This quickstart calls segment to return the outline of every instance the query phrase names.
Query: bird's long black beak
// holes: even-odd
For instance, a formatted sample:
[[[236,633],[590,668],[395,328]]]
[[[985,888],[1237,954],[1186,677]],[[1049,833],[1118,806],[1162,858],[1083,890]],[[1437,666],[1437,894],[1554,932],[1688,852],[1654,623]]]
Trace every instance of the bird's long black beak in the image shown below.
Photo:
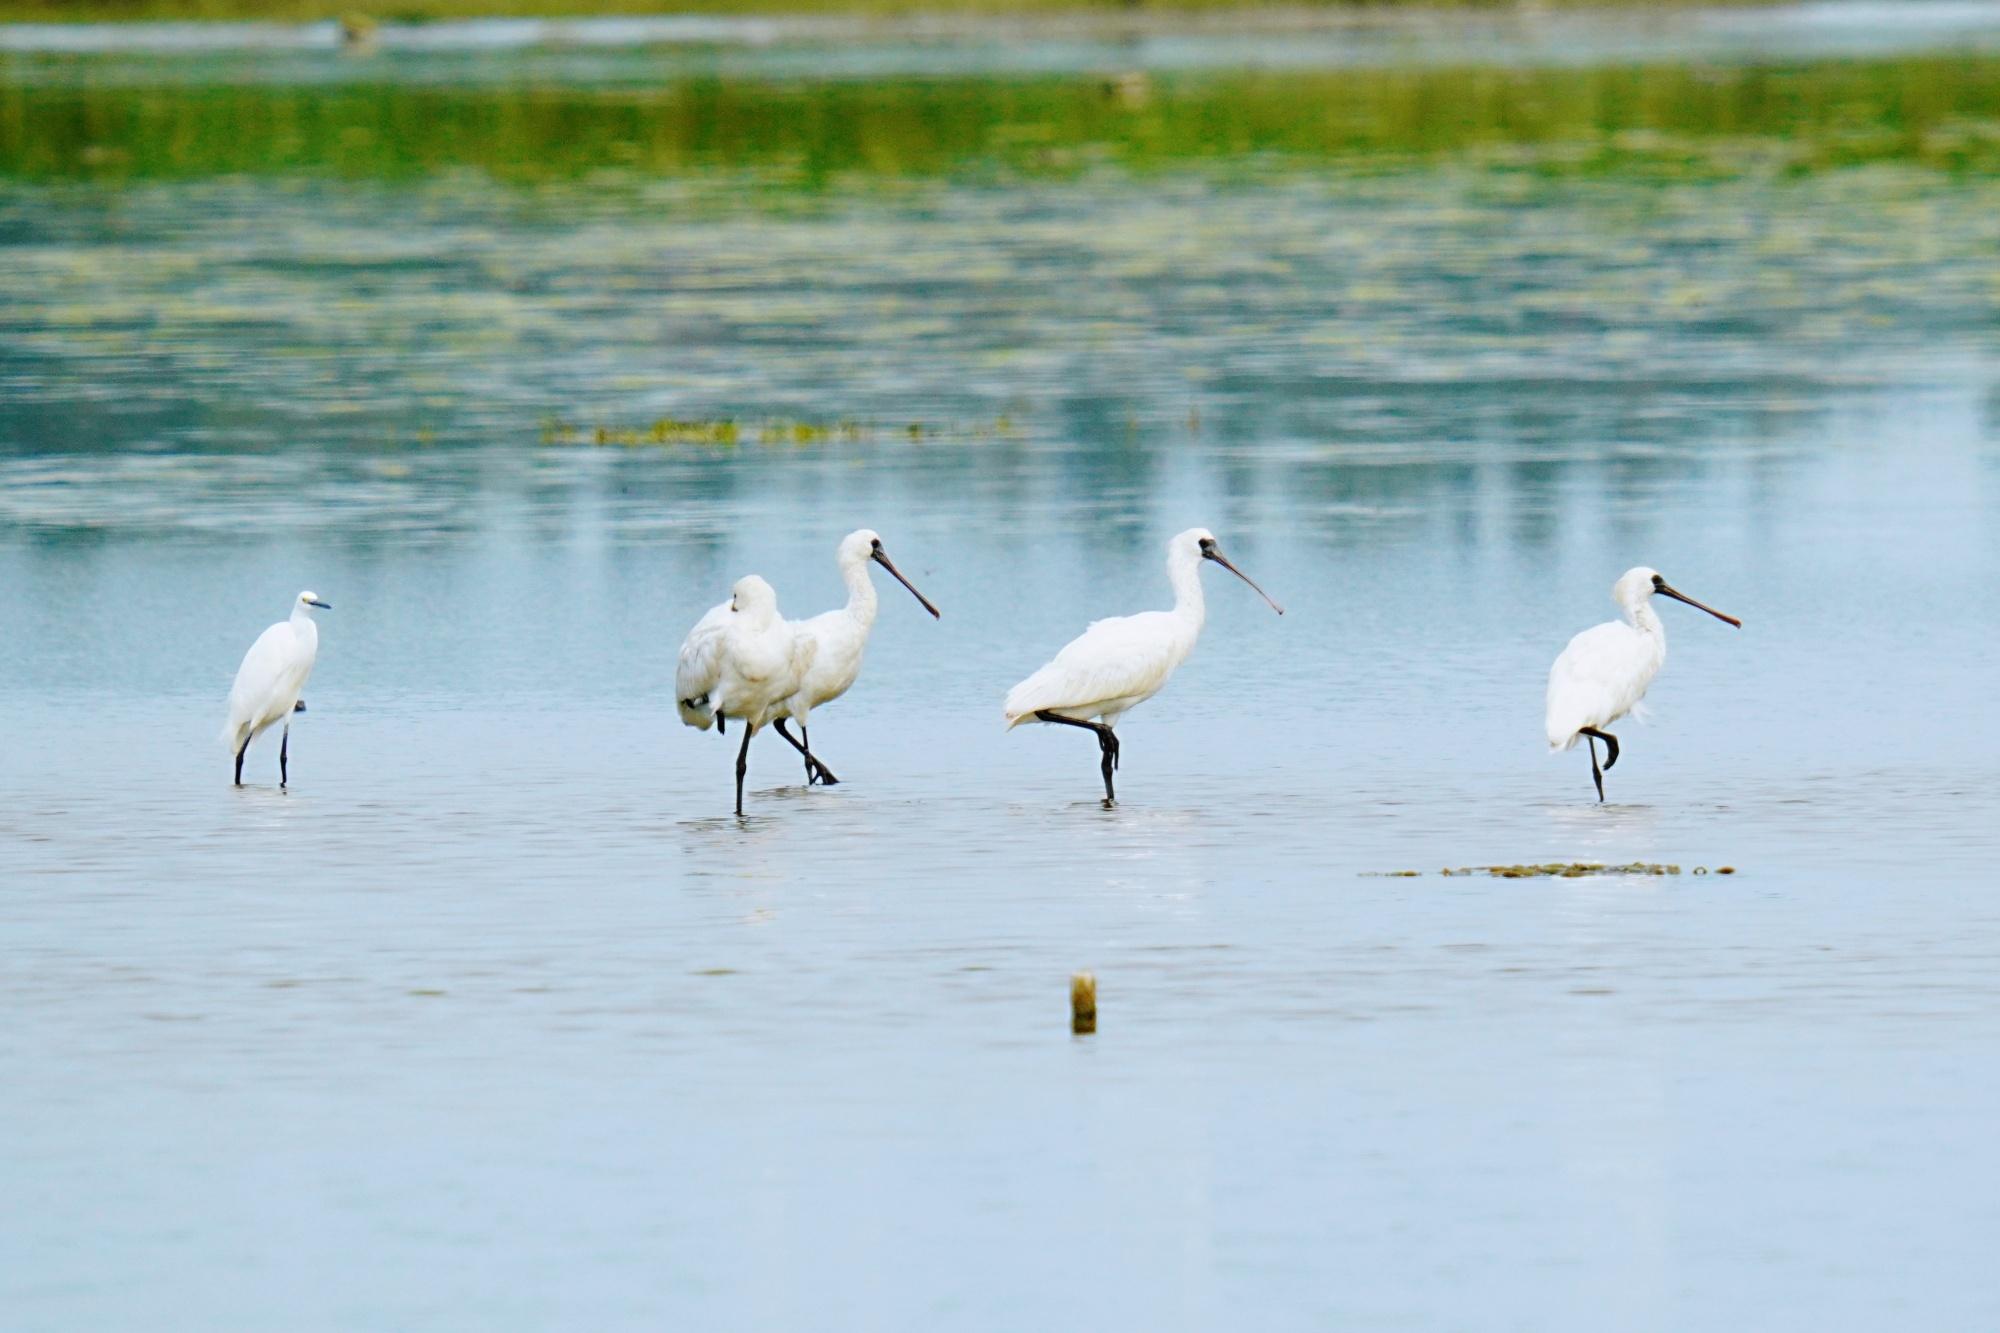
[[[1213,544],[1203,546],[1202,553],[1205,558],[1216,562],[1242,580],[1256,591],[1272,608],[1279,615],[1284,615],[1284,608],[1272,598],[1252,579],[1229,561]]]
[[[315,599],[307,604],[320,609],[332,609],[332,604],[324,601]]]
[[[1721,612],[1679,592],[1662,581],[1655,586],[1656,592],[1697,608],[1736,628],[1742,628],[1742,622],[1737,618]]]
[[[878,546],[871,552],[871,558],[881,565],[907,589],[934,618],[941,618],[941,611],[927,598],[900,572],[882,549]]]

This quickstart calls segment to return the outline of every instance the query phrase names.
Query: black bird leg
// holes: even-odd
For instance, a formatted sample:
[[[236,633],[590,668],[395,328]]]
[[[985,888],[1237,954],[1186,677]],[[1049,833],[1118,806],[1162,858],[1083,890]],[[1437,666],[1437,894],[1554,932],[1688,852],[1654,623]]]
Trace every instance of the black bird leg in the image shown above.
[[[812,785],[818,781],[818,770],[808,748],[797,738],[792,735],[786,725],[786,719],[775,719],[774,725],[781,736],[796,750],[803,756],[807,785]]]
[[[744,812],[744,775],[750,772],[750,737],[756,736],[756,729],[747,725],[744,729],[744,742],[741,749],[736,750],[736,818],[741,819]],[[719,712],[715,719],[722,717]]]
[[[287,771],[289,726],[287,722],[283,730],[281,738],[280,764],[281,772],[281,790],[286,788],[288,784],[288,769]]]
[[[1603,740],[1607,746],[1607,755],[1603,763],[1603,769],[1608,772],[1617,762],[1620,751],[1619,743],[1616,737],[1593,727],[1585,727],[1579,729],[1582,734]]]
[[[242,783],[241,772],[250,737],[246,736],[242,744],[238,749],[235,756],[234,784],[240,787]]]
[[[1594,734],[1586,729],[1584,732],[1591,759],[1593,778],[1599,798],[1600,804],[1604,802],[1602,775],[1598,762]]]
[[[1101,752],[1101,769],[1106,791],[1104,802],[1106,809],[1116,804],[1112,772],[1118,768],[1120,749],[1118,740],[1112,728],[1108,725],[1067,717],[1049,710],[1037,710],[1035,715],[1038,720],[1072,726],[1092,731],[1097,735]]]
[[[775,727],[779,734],[803,755],[808,785],[818,782],[828,785],[837,785],[840,781],[824,764],[811,754],[808,743],[792,736],[786,725],[786,719],[775,720]],[[800,736],[807,734],[802,723]]]

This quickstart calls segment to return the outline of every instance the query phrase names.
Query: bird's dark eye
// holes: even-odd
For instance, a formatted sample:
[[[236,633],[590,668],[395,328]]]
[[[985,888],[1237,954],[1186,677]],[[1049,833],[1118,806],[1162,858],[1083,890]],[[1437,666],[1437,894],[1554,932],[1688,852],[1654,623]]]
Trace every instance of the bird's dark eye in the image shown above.
[[[1657,589],[1665,586],[1665,581],[1662,575],[1655,574],[1652,579],[1653,586]]]
[[[871,544],[872,550],[879,553],[883,548],[883,543],[878,539],[874,539]]]
[[[1202,538],[1198,544],[1200,549],[1204,552],[1212,551],[1216,546],[1215,541],[1211,538]]]

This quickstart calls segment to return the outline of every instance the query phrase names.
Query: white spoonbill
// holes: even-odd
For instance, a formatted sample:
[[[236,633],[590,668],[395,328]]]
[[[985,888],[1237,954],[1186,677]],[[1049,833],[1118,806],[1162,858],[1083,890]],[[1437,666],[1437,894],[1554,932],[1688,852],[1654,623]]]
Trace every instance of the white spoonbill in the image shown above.
[[[725,735],[727,719],[742,723],[744,734],[736,763],[736,814],[741,816],[748,746],[756,731],[777,716],[785,700],[796,694],[812,662],[815,644],[779,615],[776,593],[766,580],[751,574],[734,583],[731,600],[711,609],[693,629],[679,651],[676,678],[677,707],[684,724],[706,731],[711,723]]]
[[[1656,593],[1689,604],[1739,629],[1742,622],[1675,590],[1651,567],[1634,567],[1619,578],[1613,588],[1613,599],[1625,612],[1625,620],[1599,624],[1574,636],[1550,669],[1546,701],[1546,731],[1552,753],[1572,749],[1579,736],[1586,738],[1600,804],[1604,800],[1602,775],[1619,757],[1619,741],[1602,729],[1636,710],[1663,663],[1666,651],[1664,628],[1650,601]],[[1595,741],[1605,741],[1608,755],[1599,769]]]
[[[1194,527],[1172,538],[1167,545],[1168,576],[1176,597],[1173,609],[1094,621],[1049,663],[1010,690],[1003,705],[1008,728],[1031,722],[1069,725],[1094,731],[1099,741],[1107,809],[1115,803],[1112,774],[1119,761],[1119,744],[1113,729],[1120,716],[1157,693],[1194,648],[1206,616],[1199,571],[1203,561],[1214,561],[1250,585],[1281,616],[1284,609],[1222,554],[1210,530]]]
[[[306,711],[301,695],[317,659],[318,633],[312,609],[332,609],[310,590],[298,593],[288,619],[269,626],[254,642],[239,667],[229,697],[229,713],[221,738],[234,750],[235,785],[242,785],[242,767],[249,743],[273,724],[283,723],[280,756],[281,789],[288,784],[288,744],[289,718],[294,711]]]
[[[855,684],[878,608],[878,599],[868,569],[869,562],[878,563],[903,585],[936,620],[940,610],[909,581],[888,557],[877,532],[863,528],[847,535],[836,548],[837,563],[849,595],[845,606],[796,623],[797,631],[815,641],[815,656],[798,692],[788,699],[774,723],[778,732],[804,756],[808,785],[816,781],[832,786],[840,780],[810,752],[807,725],[811,710],[838,699]],[[785,726],[787,717],[798,721],[801,735],[795,740]]]

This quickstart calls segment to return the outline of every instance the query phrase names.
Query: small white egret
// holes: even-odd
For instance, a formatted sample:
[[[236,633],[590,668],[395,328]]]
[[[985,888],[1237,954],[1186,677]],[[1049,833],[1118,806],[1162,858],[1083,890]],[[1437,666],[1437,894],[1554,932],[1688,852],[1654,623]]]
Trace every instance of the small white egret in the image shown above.
[[[1591,755],[1593,777],[1601,804],[1604,799],[1603,772],[1614,766],[1620,752],[1618,739],[1602,729],[1636,710],[1664,661],[1666,650],[1664,628],[1650,601],[1656,593],[1689,604],[1739,629],[1742,622],[1675,590],[1651,567],[1634,567],[1619,578],[1613,588],[1613,599],[1625,612],[1625,620],[1602,623],[1575,635],[1551,667],[1546,696],[1546,732],[1552,753],[1572,749],[1579,737],[1585,738]],[[1595,741],[1605,741],[1608,753],[1600,770]]]
[[[234,752],[235,785],[242,786],[242,767],[249,743],[272,725],[283,723],[280,756],[281,789],[288,785],[288,732],[291,713],[306,711],[301,695],[315,664],[319,635],[312,609],[332,609],[309,590],[298,593],[288,619],[269,626],[254,642],[239,667],[229,697],[229,713],[221,736]]]
[[[878,609],[878,599],[868,569],[870,561],[882,565],[936,619],[940,612],[889,559],[877,532],[863,528],[847,535],[836,548],[837,564],[850,595],[845,606],[796,623],[797,632],[815,641],[813,661],[797,693],[787,700],[775,722],[776,730],[804,757],[808,786],[816,781],[832,786],[840,780],[810,752],[807,725],[811,710],[838,699],[855,684]],[[799,722],[800,736],[793,739],[785,724],[788,717]]]
[[[1281,616],[1284,609],[1221,553],[1211,532],[1195,527],[1172,538],[1167,545],[1168,576],[1176,597],[1173,609],[1094,621],[1049,663],[1009,691],[1003,708],[1008,729],[1031,721],[1091,729],[1098,737],[1107,809],[1115,803],[1112,774],[1119,761],[1119,744],[1113,729],[1120,716],[1157,693],[1194,648],[1206,616],[1199,571],[1203,561],[1215,561],[1251,586]]]
[[[684,723],[705,731],[712,724],[724,735],[729,718],[742,723],[744,734],[736,764],[736,814],[741,816],[748,746],[756,731],[778,715],[783,702],[797,692],[812,663],[815,644],[779,615],[776,593],[766,580],[751,574],[734,583],[731,600],[711,609],[694,627],[679,652],[676,677],[677,708]]]

